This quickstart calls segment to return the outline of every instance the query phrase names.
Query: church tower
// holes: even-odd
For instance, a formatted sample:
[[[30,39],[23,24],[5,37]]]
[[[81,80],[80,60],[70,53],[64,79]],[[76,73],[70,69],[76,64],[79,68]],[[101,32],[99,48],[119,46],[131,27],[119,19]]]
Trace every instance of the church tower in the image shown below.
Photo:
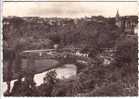
[[[119,27],[120,29],[121,27],[121,20],[118,9],[115,17],[115,25]]]

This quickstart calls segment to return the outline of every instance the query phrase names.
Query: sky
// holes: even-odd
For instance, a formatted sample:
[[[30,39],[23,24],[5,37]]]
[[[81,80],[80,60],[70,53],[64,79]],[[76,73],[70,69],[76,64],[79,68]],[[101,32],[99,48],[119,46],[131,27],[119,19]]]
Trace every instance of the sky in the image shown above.
[[[31,16],[48,17],[73,17],[71,18],[78,17],[93,16],[97,16],[99,15],[107,17],[114,17],[116,14],[117,10],[119,10],[119,14],[122,16],[129,15],[137,15],[137,3],[135,2],[4,2],[3,5],[3,16],[22,16],[20,17],[27,16]]]

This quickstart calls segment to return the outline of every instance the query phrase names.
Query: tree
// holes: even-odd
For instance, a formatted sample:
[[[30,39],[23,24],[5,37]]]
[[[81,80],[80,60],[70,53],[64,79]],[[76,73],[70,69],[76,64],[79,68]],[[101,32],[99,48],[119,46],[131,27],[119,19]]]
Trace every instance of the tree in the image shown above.
[[[49,71],[44,78],[44,83],[39,86],[39,95],[42,96],[50,96],[53,94],[51,94],[53,90],[56,83],[57,83],[58,79],[56,78],[57,74],[55,70],[51,70],[53,71]]]
[[[115,47],[117,48],[117,51],[115,57],[117,64],[117,65],[121,65],[120,66],[124,64],[137,63],[137,36],[133,35],[135,36],[129,37],[127,36],[117,40]]]

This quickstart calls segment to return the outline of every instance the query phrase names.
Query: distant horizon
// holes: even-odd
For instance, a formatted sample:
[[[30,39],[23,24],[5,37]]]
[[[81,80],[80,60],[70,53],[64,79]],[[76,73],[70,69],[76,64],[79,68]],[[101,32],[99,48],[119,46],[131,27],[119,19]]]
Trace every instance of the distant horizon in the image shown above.
[[[74,17],[68,17],[54,16],[51,17],[47,16],[3,16],[4,18],[13,17],[17,17],[24,18],[22,17],[27,18],[31,17],[34,18],[36,17],[41,18],[63,18],[64,20],[64,18],[77,19],[86,18],[97,17],[101,16],[105,18],[115,18],[115,16],[108,16],[110,17],[99,15],[95,16],[91,15],[93,16],[88,16]],[[139,16],[137,15],[123,15],[125,16],[119,16],[122,17],[128,16],[126,17],[131,16]]]
[[[111,17],[115,17],[117,10],[119,11],[119,15],[122,16],[136,15],[138,14],[137,9],[137,3],[135,2],[42,2],[44,3],[40,2],[4,2],[3,5],[3,16],[10,16],[27,17],[25,16],[32,17],[55,17],[72,18],[81,18],[86,16],[87,17],[96,16]]]

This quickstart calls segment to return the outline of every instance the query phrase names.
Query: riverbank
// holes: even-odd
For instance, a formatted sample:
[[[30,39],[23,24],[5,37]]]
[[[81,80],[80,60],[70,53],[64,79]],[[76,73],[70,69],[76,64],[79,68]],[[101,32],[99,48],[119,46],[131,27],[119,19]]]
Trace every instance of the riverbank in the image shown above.
[[[59,67],[51,70],[56,70],[58,80],[59,79],[67,79],[71,77],[76,76],[77,72],[77,68],[76,65],[72,64],[66,64],[61,67]],[[49,71],[44,71],[44,72],[37,74],[35,74],[34,78],[35,84],[36,82],[36,86],[40,86],[43,82],[43,78],[45,77],[48,72]],[[5,81],[2,85],[3,85],[2,88],[3,86],[2,90],[3,88],[3,93],[6,91],[7,87],[7,85]],[[11,83],[11,90],[13,88],[14,82],[17,80],[12,80]]]

